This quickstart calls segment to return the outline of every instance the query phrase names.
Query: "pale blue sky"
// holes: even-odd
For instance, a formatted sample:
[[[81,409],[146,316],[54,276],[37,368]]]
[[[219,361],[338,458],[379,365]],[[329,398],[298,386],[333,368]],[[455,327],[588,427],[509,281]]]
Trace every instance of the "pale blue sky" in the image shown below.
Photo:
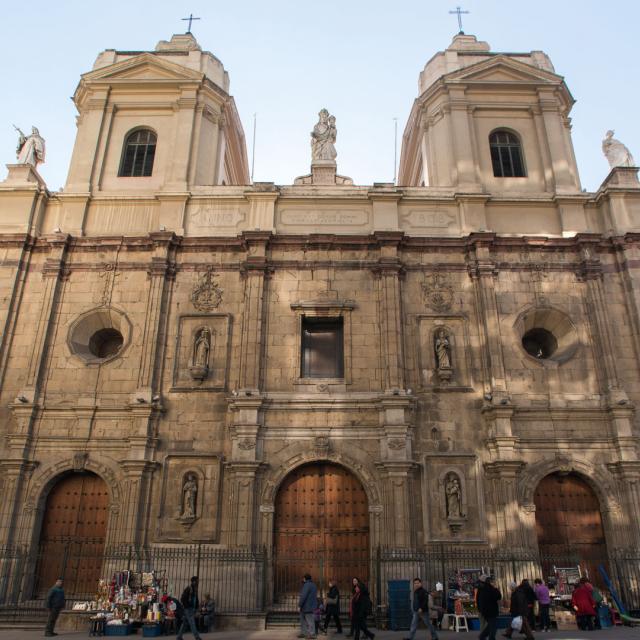
[[[291,0],[220,2],[193,0],[188,2],[103,0],[5,2],[0,23],[1,86],[0,115],[0,163],[13,163],[16,138],[12,122],[26,131],[34,123],[47,141],[47,163],[39,169],[53,191],[64,184],[75,136],[75,107],[70,99],[81,73],[90,70],[98,53],[105,49],[152,50],[158,41],[185,30],[180,18],[192,12],[202,18],[192,29],[202,47],[219,57],[230,75],[232,90],[243,122],[250,156],[253,112],[258,114],[255,180],[287,184],[310,169],[309,134],[321,107],[327,107],[338,119],[338,170],[363,185],[393,178],[393,118],[398,117],[399,140],[417,90],[418,73],[434,53],[447,47],[457,30],[456,16],[447,15],[459,2],[439,0],[326,0],[322,2]],[[640,4],[639,0],[529,0],[459,0],[470,13],[464,21],[464,31],[490,43],[493,51],[528,51],[540,48],[550,55],[557,72],[564,76],[577,102],[572,112],[574,141],[583,187],[595,191],[609,171],[599,145],[607,128],[614,128],[618,136],[640,160],[640,88],[637,47],[639,35]]]

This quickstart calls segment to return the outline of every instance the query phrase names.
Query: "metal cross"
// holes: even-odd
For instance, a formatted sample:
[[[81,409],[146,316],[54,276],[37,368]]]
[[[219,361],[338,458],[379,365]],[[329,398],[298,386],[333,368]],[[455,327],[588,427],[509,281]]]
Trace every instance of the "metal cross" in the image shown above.
[[[461,15],[464,14],[468,14],[471,12],[464,10],[462,10],[460,6],[458,6],[455,11],[449,11],[449,14],[457,14],[458,23],[459,27],[459,33],[463,35],[462,20]]]
[[[188,18],[183,18],[180,20],[187,21],[188,21],[188,28],[187,33],[191,33],[192,21],[202,19],[199,17],[194,17],[192,13]]]

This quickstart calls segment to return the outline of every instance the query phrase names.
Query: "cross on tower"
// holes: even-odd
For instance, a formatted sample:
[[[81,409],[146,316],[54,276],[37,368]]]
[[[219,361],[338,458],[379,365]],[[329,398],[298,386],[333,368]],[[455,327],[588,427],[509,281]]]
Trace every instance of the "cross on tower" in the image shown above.
[[[202,19],[199,17],[194,17],[192,12],[188,18],[183,18],[180,20],[187,21],[188,21],[188,29],[186,33],[191,33],[192,21]]]
[[[464,14],[468,14],[471,12],[464,10],[462,10],[460,6],[458,6],[455,11],[449,11],[449,14],[457,14],[458,23],[459,27],[459,33],[463,35],[462,20],[461,15]]]

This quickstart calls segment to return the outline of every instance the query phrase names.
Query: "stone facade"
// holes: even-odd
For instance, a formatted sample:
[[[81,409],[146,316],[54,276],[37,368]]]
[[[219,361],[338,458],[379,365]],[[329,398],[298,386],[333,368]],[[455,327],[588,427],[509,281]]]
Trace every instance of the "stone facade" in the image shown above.
[[[371,547],[420,548],[442,542],[522,549],[536,549],[534,490],[545,474],[570,470],[586,478],[599,498],[609,548],[640,548],[640,509],[637,405],[640,401],[640,193],[636,168],[614,168],[595,194],[581,191],[570,135],[571,94],[545,54],[497,54],[471,36],[457,35],[449,49],[431,59],[420,76],[420,91],[404,135],[399,184],[351,185],[348,180],[300,180],[297,185],[250,184],[242,129],[221,63],[186,34],[145,53],[105,51],[77,87],[78,133],[66,187],[50,193],[33,167],[13,164],[0,188],[0,321],[1,543],[30,544],[37,540],[49,489],[66,471],[87,469],[105,479],[112,497],[107,542],[137,544],[199,542],[230,547],[272,547],[276,493],[286,474],[306,461],[329,460],[345,466],[361,480],[369,501]],[[301,317],[343,318],[345,371],[341,378],[317,379],[301,377]],[[140,125],[153,129],[159,139],[151,177],[117,177],[124,135]],[[487,137],[498,126],[520,133],[527,166],[527,177],[494,178]],[[536,327],[553,334],[558,347],[549,358],[535,358],[522,347],[523,334]],[[102,328],[118,330],[124,344],[113,357],[94,356],[91,335]],[[184,516],[184,483],[190,475],[196,484],[195,517]],[[449,367],[441,366],[433,342],[442,328],[447,336]],[[457,477],[461,494],[452,517],[445,485]],[[205,329],[207,348],[196,356],[196,341]]]

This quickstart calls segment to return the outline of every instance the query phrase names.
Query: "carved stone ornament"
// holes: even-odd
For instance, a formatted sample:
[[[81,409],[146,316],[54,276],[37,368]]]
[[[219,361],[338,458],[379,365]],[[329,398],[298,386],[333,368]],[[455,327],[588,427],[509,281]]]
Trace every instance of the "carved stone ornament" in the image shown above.
[[[211,311],[217,308],[222,301],[223,290],[215,280],[217,276],[214,272],[213,268],[209,267],[199,279],[195,285],[191,295],[191,300],[193,305],[197,310],[204,311]]]
[[[464,520],[466,516],[463,512],[463,500],[462,487],[460,479],[456,473],[449,472],[444,480],[444,486],[446,510],[447,520],[453,522]]]
[[[76,472],[81,472],[85,470],[86,465],[88,457],[88,452],[75,452],[73,458],[73,470]]]
[[[406,446],[406,442],[404,439],[400,438],[391,438],[387,443],[387,445],[390,449],[395,450],[401,450],[405,448]]]
[[[238,444],[238,448],[246,451],[254,449],[256,445],[255,441],[247,438],[239,440]]]
[[[184,524],[191,524],[197,519],[197,508],[198,482],[195,474],[190,473],[185,476],[182,486],[181,499],[181,511],[178,520]]]
[[[426,277],[422,286],[424,301],[425,305],[437,312],[446,312],[450,310],[452,306],[454,298],[454,290],[446,274],[440,273],[436,273]]]
[[[317,456],[325,456],[329,453],[330,443],[329,437],[325,436],[317,436],[314,441],[315,448]]]

